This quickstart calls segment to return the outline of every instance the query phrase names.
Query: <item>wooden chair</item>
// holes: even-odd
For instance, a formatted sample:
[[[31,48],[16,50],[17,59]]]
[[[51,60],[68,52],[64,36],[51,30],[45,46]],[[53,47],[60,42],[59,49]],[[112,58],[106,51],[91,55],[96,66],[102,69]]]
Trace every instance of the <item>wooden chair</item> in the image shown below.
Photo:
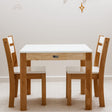
[[[15,48],[13,36],[12,35],[10,36],[6,37],[8,38],[3,38],[3,41],[6,54],[8,65],[9,74],[10,84],[10,88],[9,103],[9,107],[14,107],[14,97],[17,97],[18,87],[18,79],[20,79],[20,67],[18,65],[16,53],[16,49]],[[28,65],[27,70],[27,93],[28,95],[31,94],[31,79],[42,79],[42,104],[45,105],[46,103],[46,78],[45,67],[37,67],[35,72],[33,71],[32,73],[31,68],[31,62],[29,61],[27,61],[27,67]]]
[[[94,65],[92,68],[92,77],[94,80],[94,88],[95,96],[98,97],[99,97],[99,101],[100,107],[105,107],[104,94],[104,73],[106,58],[109,42],[110,39],[105,37],[101,35],[100,35],[98,40],[98,44],[97,45],[95,58]],[[66,72],[66,92],[67,104],[70,105],[71,105],[71,79],[81,79],[81,92],[83,95],[86,91],[84,90],[86,90],[85,87],[85,83],[86,79],[85,81],[86,76],[85,72],[86,68],[84,67],[86,63],[84,60],[81,60],[81,66],[79,67],[67,67]],[[77,70],[79,71],[76,71]]]

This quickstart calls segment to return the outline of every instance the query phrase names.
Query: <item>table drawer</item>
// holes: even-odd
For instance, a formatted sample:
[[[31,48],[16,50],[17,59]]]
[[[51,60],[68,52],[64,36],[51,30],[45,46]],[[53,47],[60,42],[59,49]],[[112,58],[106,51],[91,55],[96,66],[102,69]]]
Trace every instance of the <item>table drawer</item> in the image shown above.
[[[85,53],[27,53],[26,57],[27,55],[27,60],[84,60],[85,58]]]

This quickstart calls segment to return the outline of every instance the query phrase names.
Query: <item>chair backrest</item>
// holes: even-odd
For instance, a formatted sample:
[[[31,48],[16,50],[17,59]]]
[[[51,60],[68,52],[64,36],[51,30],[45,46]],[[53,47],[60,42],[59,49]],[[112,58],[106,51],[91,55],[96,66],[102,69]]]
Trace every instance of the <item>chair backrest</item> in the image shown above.
[[[8,64],[9,74],[10,75],[12,76],[14,73],[14,67],[18,66],[17,58],[15,46],[13,36],[11,35],[5,38],[3,38],[3,41],[6,54]],[[31,66],[31,62],[29,59],[27,62],[27,66]]]
[[[98,66],[99,68],[99,73],[104,73],[106,59],[108,48],[110,38],[105,37],[102,35],[100,35],[98,39],[97,48],[96,49],[96,53],[95,57],[94,66]]]
[[[98,41],[96,49],[95,59],[94,62],[94,66],[100,67],[99,68],[99,73],[104,74],[105,65],[107,53],[109,42],[110,38],[104,37],[103,35],[99,35]],[[85,64],[85,60],[81,60],[80,63],[81,66],[85,66],[86,62]]]
[[[17,66],[18,66],[17,58],[16,51],[14,43],[14,40],[12,35],[11,35],[5,38],[3,38],[3,41],[6,54],[8,66],[9,71],[9,75],[11,75],[11,77],[14,77],[13,73],[14,75],[14,67]]]
[[[13,65],[13,67],[18,66],[17,58],[16,51],[14,43],[14,40],[12,35],[8,36],[7,38],[3,38],[3,41],[4,45],[7,58],[8,60],[9,54],[11,59],[10,60],[12,61]],[[7,54],[8,54],[8,55],[7,56]]]

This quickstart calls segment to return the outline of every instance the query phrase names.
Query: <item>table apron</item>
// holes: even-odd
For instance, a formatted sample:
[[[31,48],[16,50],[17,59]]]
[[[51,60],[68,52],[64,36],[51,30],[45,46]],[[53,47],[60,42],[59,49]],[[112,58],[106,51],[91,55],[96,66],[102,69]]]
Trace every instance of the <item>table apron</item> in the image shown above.
[[[29,60],[85,60],[86,58],[86,53],[26,53],[26,59]]]

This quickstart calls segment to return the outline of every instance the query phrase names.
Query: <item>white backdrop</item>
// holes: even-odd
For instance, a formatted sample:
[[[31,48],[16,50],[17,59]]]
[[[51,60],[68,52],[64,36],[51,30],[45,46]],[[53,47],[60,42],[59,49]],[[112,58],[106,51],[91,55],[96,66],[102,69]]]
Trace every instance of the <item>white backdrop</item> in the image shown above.
[[[29,43],[33,44],[72,44],[85,43],[90,46],[93,50],[93,56],[95,55],[94,54],[97,42],[97,38],[99,34],[103,34],[108,37],[112,37],[112,0],[87,0],[86,4],[85,5],[84,13],[81,13],[79,8],[81,1],[82,0],[68,0],[65,4],[63,0],[0,0],[0,74],[1,76],[5,75],[9,75],[8,74],[6,59],[2,41],[2,37],[6,37],[8,35],[13,34],[14,36],[15,43],[18,56],[18,60],[19,58],[19,52],[20,48],[24,45]],[[47,74],[50,75],[64,75],[65,73],[65,67],[68,65],[78,64],[80,62],[69,61],[65,62],[44,61],[46,62],[40,61],[35,64],[41,65],[45,65],[47,68]],[[107,59],[105,75],[106,74],[112,75],[112,39],[110,42],[108,55]]]

